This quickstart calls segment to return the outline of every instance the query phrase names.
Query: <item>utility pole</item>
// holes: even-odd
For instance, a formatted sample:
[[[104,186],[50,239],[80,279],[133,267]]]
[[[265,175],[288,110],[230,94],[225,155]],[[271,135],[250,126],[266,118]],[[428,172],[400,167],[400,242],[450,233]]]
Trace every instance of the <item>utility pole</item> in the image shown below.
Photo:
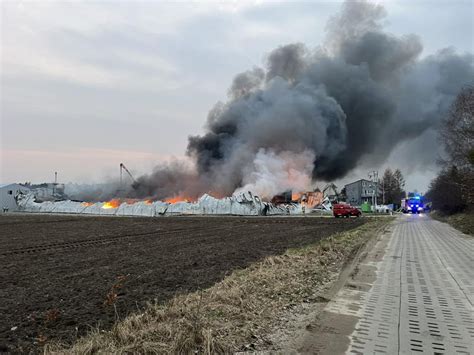
[[[371,171],[370,173],[369,171],[368,176],[371,182],[372,180],[373,182],[373,176]],[[374,197],[372,193],[371,199],[372,207],[374,204]]]
[[[55,174],[55,178],[53,186],[53,195],[57,194],[56,193],[57,179],[57,177],[58,173],[56,171]]]
[[[374,173],[375,179],[374,177],[375,183],[375,188],[374,192],[375,198],[375,205],[377,208],[377,204],[378,188],[378,171],[374,171]]]
[[[378,171],[374,171],[376,170],[369,172],[368,176],[374,184],[374,188],[372,196],[372,202],[374,206],[374,212],[376,211],[377,203],[378,185]]]
[[[385,205],[385,182],[383,178],[382,181],[382,200],[383,198],[382,204]]]

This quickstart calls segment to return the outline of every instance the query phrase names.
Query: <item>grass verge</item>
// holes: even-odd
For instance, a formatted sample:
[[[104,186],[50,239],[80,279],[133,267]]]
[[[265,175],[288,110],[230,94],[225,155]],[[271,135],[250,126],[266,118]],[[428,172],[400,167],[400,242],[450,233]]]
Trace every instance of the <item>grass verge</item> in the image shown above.
[[[474,213],[472,210],[471,212],[459,213],[450,216],[444,215],[438,212],[433,212],[429,215],[438,220],[449,224],[460,231],[464,233],[469,235],[474,236]]]
[[[136,353],[157,354],[172,353],[225,353],[249,349],[245,346],[261,336],[278,318],[279,314],[289,307],[306,302],[319,302],[318,290],[330,282],[330,274],[341,269],[367,241],[390,222],[391,218],[374,218],[363,225],[350,231],[336,234],[317,243],[303,248],[288,250],[284,255],[269,257],[243,270],[237,270],[220,282],[207,289],[189,294],[178,296],[163,304],[150,304],[143,313],[132,315],[120,321],[109,331],[95,330],[87,336],[80,339],[71,347],[67,348],[58,344],[45,345],[45,354],[57,353],[61,354]]]

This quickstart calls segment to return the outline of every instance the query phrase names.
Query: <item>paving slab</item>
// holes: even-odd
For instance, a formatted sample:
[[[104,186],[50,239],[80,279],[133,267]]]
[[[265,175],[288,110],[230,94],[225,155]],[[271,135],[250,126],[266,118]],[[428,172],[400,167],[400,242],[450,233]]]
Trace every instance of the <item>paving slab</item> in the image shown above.
[[[395,221],[383,259],[376,264],[376,277],[370,289],[360,295],[357,301],[350,304],[344,304],[345,308],[353,309],[352,314],[360,318],[349,336],[350,342],[346,354],[474,354],[474,311],[473,307],[474,287],[474,238],[464,235],[446,224],[436,221],[425,215],[404,215]],[[344,288],[333,302],[326,309],[330,312],[341,303],[340,299],[346,299]]]
[[[295,353],[332,355],[337,354],[363,355],[372,354],[474,354],[474,238],[458,231],[446,224],[432,219],[427,215],[403,215],[398,217],[367,251],[342,288],[304,332],[297,344]]]

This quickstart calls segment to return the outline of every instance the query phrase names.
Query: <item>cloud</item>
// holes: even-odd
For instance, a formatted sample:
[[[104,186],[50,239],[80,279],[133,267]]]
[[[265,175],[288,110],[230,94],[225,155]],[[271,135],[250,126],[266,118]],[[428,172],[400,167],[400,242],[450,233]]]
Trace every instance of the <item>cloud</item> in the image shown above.
[[[264,59],[273,48],[292,42],[305,42],[312,46],[320,43],[325,34],[324,23],[340,4],[331,2],[280,3],[257,1],[207,2],[172,3],[168,2],[57,2],[5,1],[0,4],[2,8],[1,47],[2,127],[2,149],[18,149],[23,144],[46,151],[53,146],[55,151],[80,148],[103,149],[132,149],[181,154],[189,133],[198,133],[210,107],[218,100],[226,99],[226,90],[234,75],[254,66],[261,66]],[[429,4],[408,2],[384,2],[390,16],[386,17],[390,31],[396,35],[408,32],[419,33],[425,46],[422,58],[447,45],[455,45],[462,51],[472,50],[472,1]],[[47,175],[48,169],[37,164],[29,154],[36,169],[22,169],[26,179]],[[71,176],[82,173],[80,167],[66,164]],[[9,165],[7,172],[16,174]],[[116,137],[110,140],[97,137]],[[428,8],[430,15],[423,17]]]
[[[72,181],[95,182],[102,181],[105,175],[117,178],[119,163],[124,162],[137,177],[141,174],[150,170],[154,166],[177,160],[182,161],[187,161],[187,157],[159,154],[152,152],[133,150],[105,149],[80,148],[78,149],[57,150],[35,149],[2,149],[0,156],[1,163],[0,176],[0,181],[7,182],[17,181],[22,182],[35,178],[36,182],[49,181],[54,177],[54,172],[58,170],[61,181]],[[133,161],[133,168],[127,163]]]

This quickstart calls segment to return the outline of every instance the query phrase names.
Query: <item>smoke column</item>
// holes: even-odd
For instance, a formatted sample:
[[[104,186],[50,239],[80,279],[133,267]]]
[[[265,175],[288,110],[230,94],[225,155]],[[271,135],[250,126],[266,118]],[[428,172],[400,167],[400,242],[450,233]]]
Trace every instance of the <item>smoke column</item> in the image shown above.
[[[383,7],[366,2],[345,2],[340,12],[330,20],[327,26],[327,37],[324,45],[311,51],[304,44],[291,44],[277,48],[268,57],[265,69],[257,68],[238,75],[231,86],[228,103],[220,103],[209,113],[206,135],[190,137],[187,154],[195,158],[200,175],[214,176],[215,181],[224,176],[220,186],[229,194],[248,179],[248,170],[256,167],[254,161],[257,154],[261,155],[262,149],[272,155],[311,152],[314,156],[311,174],[314,179],[329,180],[343,177],[367,155],[376,163],[383,162],[398,143],[418,137],[427,130],[436,128],[453,99],[463,84],[474,80],[473,55],[458,55],[450,48],[419,61],[422,45],[418,36],[409,35],[398,38],[383,31],[381,21],[386,15]]]
[[[135,189],[129,191],[130,196],[162,198],[177,195],[198,196],[205,192],[211,192],[227,197],[236,191],[249,190],[267,199],[287,188],[308,188],[312,180],[330,180],[343,177],[360,163],[361,159],[369,159],[375,164],[382,163],[397,144],[414,139],[429,130],[437,129],[438,124],[462,86],[474,82],[473,54],[458,55],[453,49],[444,49],[433,55],[420,59],[423,44],[415,34],[397,37],[384,31],[381,23],[386,15],[383,6],[365,2],[346,1],[342,6],[341,11],[327,22],[327,38],[322,45],[311,50],[301,43],[290,44],[277,48],[270,53],[263,69],[256,67],[237,75],[229,88],[227,103],[218,102],[209,112],[204,136],[190,136],[186,154],[195,162],[195,167],[187,168],[175,164],[159,167],[151,174],[139,178]]]

